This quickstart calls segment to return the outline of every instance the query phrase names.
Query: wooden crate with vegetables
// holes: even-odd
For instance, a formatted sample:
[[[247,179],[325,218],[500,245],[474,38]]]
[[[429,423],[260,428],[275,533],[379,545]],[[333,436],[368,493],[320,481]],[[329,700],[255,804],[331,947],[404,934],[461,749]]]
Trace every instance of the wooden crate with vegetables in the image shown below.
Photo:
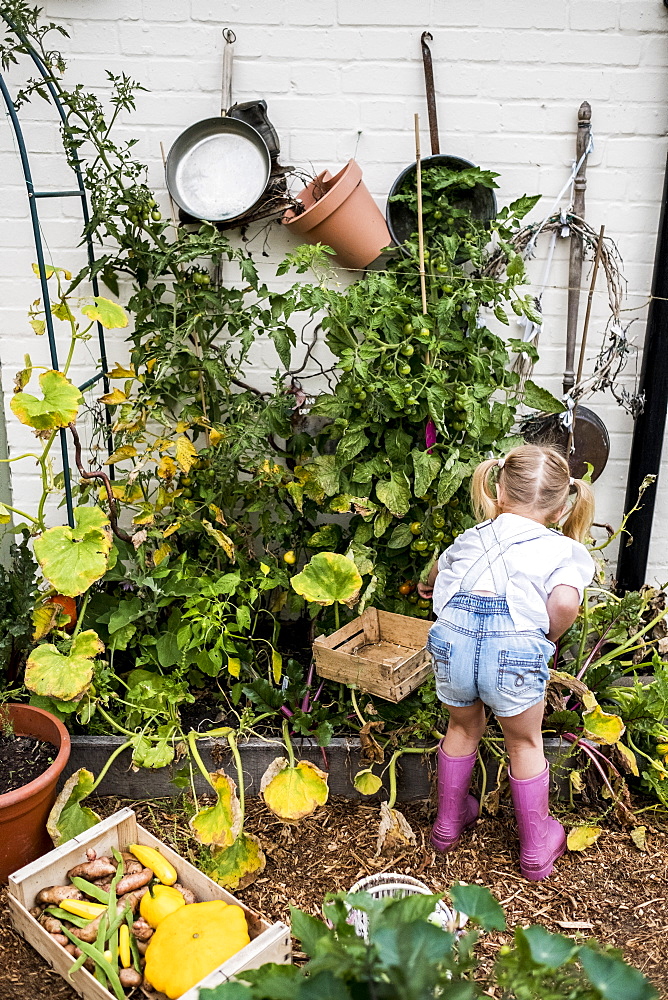
[[[197,1000],[200,986],[211,988],[245,970],[270,962],[285,964],[291,962],[290,930],[282,923],[270,924],[136,823],[135,813],[127,807],[10,876],[8,896],[11,918],[16,930],[60,973],[85,1000],[122,1000],[140,986],[152,1000]]]
[[[430,656],[425,647],[427,636],[431,623],[420,619],[395,614],[369,607],[364,613],[330,635],[316,638],[313,649],[317,672],[320,677],[357,686],[363,691],[396,703],[406,697],[426,679],[430,671]]]

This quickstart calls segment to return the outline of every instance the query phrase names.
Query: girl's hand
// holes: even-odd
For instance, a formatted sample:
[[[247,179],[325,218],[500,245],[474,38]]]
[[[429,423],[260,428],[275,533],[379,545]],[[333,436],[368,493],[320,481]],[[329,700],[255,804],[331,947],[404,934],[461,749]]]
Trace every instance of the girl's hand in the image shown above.
[[[426,599],[431,599],[433,595],[433,587],[423,583],[418,582],[417,587],[417,591],[421,598]]]

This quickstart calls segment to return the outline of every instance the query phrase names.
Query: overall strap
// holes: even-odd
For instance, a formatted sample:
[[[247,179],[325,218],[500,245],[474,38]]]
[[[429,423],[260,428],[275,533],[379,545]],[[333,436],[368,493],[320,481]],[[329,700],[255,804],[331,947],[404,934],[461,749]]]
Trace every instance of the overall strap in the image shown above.
[[[532,528],[512,536],[502,542],[499,541],[493,528],[493,522],[489,520],[477,526],[484,552],[473,564],[466,573],[460,584],[460,591],[470,592],[488,567],[491,571],[496,592],[498,596],[505,596],[508,580],[508,576],[503,555],[511,546],[520,542],[538,539],[546,534],[545,529]]]

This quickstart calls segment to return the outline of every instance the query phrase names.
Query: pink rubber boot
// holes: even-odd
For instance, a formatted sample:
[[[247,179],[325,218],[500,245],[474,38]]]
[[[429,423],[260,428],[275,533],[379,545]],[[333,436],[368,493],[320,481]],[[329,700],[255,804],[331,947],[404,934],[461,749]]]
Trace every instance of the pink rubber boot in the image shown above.
[[[478,816],[479,803],[474,796],[468,794],[473,770],[477,756],[476,752],[463,757],[450,757],[439,746],[437,763],[438,779],[438,808],[436,820],[431,832],[431,843],[439,851],[446,852],[454,849],[463,830],[474,824]]]
[[[563,825],[549,815],[549,766],[546,762],[545,768],[538,776],[524,780],[516,780],[509,774],[510,787],[518,825],[520,845],[520,869],[526,879],[536,881],[546,878],[551,874],[555,860],[564,853],[566,848],[566,837]]]

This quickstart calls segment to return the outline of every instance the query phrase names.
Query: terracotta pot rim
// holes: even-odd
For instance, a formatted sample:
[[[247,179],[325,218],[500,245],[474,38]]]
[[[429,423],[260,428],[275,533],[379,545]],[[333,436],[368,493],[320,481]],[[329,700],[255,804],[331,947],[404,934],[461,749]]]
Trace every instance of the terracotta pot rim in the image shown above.
[[[331,179],[327,179],[327,189],[321,197],[298,215],[294,214],[294,209],[288,209],[282,219],[283,224],[289,226],[295,223],[301,223],[308,222],[307,229],[312,229],[337,210],[359,185],[362,180],[362,169],[354,159],[350,159]],[[313,189],[329,171],[324,171],[313,180],[305,190]]]
[[[6,707],[10,710],[18,708],[47,718],[55,725],[60,737],[60,744],[56,758],[43,773],[30,782],[11,792],[0,794],[0,811],[6,808],[11,807],[29,798],[39,792],[51,783],[64,769],[70,754],[70,734],[62,722],[50,713],[35,706],[10,702]],[[27,733],[23,735],[33,735]]]

